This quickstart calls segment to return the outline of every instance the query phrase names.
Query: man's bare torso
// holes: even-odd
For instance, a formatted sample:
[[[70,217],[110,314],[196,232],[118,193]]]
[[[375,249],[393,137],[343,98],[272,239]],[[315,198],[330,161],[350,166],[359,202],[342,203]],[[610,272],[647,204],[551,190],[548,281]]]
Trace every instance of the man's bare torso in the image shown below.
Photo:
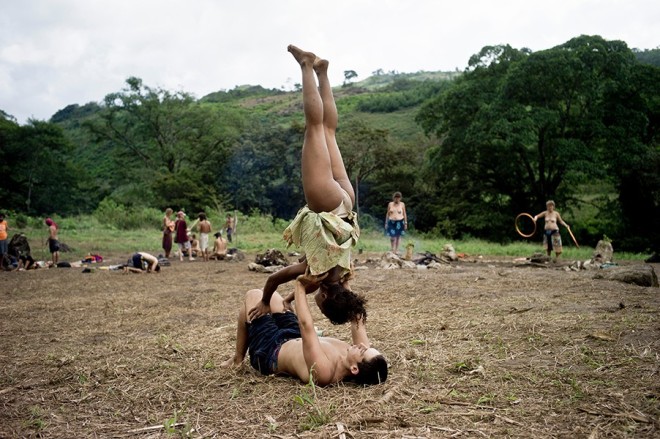
[[[211,231],[211,223],[205,220],[199,223],[199,229],[200,233],[210,233]]]
[[[283,373],[300,378],[304,382],[309,382],[309,369],[306,364],[303,352],[303,345],[301,337],[286,342],[281,346],[277,362],[277,373]],[[323,337],[319,337],[319,341],[322,349],[328,359],[329,363],[334,365],[335,369],[343,353],[347,351],[350,347],[349,343],[333,338]],[[338,382],[341,378],[331,381]],[[322,383],[326,385],[331,383]]]

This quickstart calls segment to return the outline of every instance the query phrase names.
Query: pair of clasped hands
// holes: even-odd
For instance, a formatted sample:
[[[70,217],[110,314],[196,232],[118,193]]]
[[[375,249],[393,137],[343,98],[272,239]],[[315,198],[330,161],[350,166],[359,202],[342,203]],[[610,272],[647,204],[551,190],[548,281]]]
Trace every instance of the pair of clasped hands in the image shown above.
[[[328,276],[329,272],[327,272],[320,275],[313,275],[308,273],[301,275],[296,278],[295,287],[296,289],[303,288],[305,295],[310,294],[318,290],[320,283]],[[248,311],[248,321],[251,322],[256,319],[271,312],[270,305],[263,302],[264,301],[259,301],[257,305]],[[295,291],[288,295],[283,301],[284,311],[292,311],[292,305],[291,305],[295,298]]]

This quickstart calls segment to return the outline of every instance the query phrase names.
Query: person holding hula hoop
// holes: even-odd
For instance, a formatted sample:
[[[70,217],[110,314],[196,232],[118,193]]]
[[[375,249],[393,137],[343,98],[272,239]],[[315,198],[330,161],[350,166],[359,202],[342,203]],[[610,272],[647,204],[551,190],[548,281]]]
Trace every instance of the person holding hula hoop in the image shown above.
[[[564,225],[570,232],[570,226],[563,221],[559,212],[555,210],[555,202],[549,199],[546,203],[546,210],[533,217],[534,224],[540,218],[544,218],[545,221],[543,237],[543,244],[549,257],[554,249],[556,257],[558,259],[562,252],[562,242],[558,224]]]

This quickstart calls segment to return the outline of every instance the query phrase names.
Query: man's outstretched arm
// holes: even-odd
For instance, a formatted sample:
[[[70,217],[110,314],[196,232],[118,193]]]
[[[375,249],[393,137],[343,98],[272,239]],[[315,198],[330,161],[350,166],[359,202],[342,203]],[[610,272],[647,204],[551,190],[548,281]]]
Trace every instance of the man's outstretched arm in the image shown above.
[[[314,381],[319,385],[326,385],[332,383],[334,372],[334,365],[330,363],[322,348],[316,331],[307,300],[305,287],[300,281],[296,281],[295,286],[295,297],[298,320],[302,338],[303,348],[303,354],[307,369],[311,371]]]
[[[364,318],[360,318],[357,320],[351,320],[351,333],[352,343],[355,345],[363,344],[367,347],[371,347],[369,339],[367,333]]]

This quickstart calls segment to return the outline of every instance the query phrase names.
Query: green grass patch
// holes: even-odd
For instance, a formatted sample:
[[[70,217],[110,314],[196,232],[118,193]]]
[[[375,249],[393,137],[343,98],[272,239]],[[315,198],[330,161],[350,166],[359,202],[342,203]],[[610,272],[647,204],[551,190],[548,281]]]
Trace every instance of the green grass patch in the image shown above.
[[[159,217],[142,228],[125,230],[102,222],[90,215],[54,219],[60,225],[59,240],[72,248],[71,253],[61,253],[61,260],[78,260],[90,253],[113,256],[123,255],[127,257],[135,251],[145,251],[157,254],[162,253],[161,244],[162,235],[158,227],[152,224],[159,224]],[[543,252],[541,242],[518,241],[506,244],[500,244],[472,238],[459,240],[454,240],[411,232],[401,239],[400,251],[404,252],[408,244],[414,244],[414,254],[429,252],[437,255],[441,253],[445,245],[451,244],[458,255],[462,253],[469,257],[529,257],[535,253]],[[245,215],[239,213],[238,217],[237,232],[231,245],[245,252],[256,253],[272,248],[285,252],[296,248],[287,248],[281,235],[288,222],[259,214]],[[31,246],[33,258],[46,260],[50,258],[47,242],[48,231],[40,219],[28,218],[23,228],[14,227],[9,231],[10,237],[15,233],[22,232],[26,234]],[[390,240],[380,231],[368,229],[361,229],[361,235],[357,251],[383,253],[390,250]],[[566,245],[561,258],[565,260],[586,260],[591,258],[594,248],[584,246],[578,249],[571,245]],[[649,255],[636,253],[616,252],[615,260],[642,260]],[[211,218],[214,230],[219,230],[224,223],[221,215],[214,214]]]

